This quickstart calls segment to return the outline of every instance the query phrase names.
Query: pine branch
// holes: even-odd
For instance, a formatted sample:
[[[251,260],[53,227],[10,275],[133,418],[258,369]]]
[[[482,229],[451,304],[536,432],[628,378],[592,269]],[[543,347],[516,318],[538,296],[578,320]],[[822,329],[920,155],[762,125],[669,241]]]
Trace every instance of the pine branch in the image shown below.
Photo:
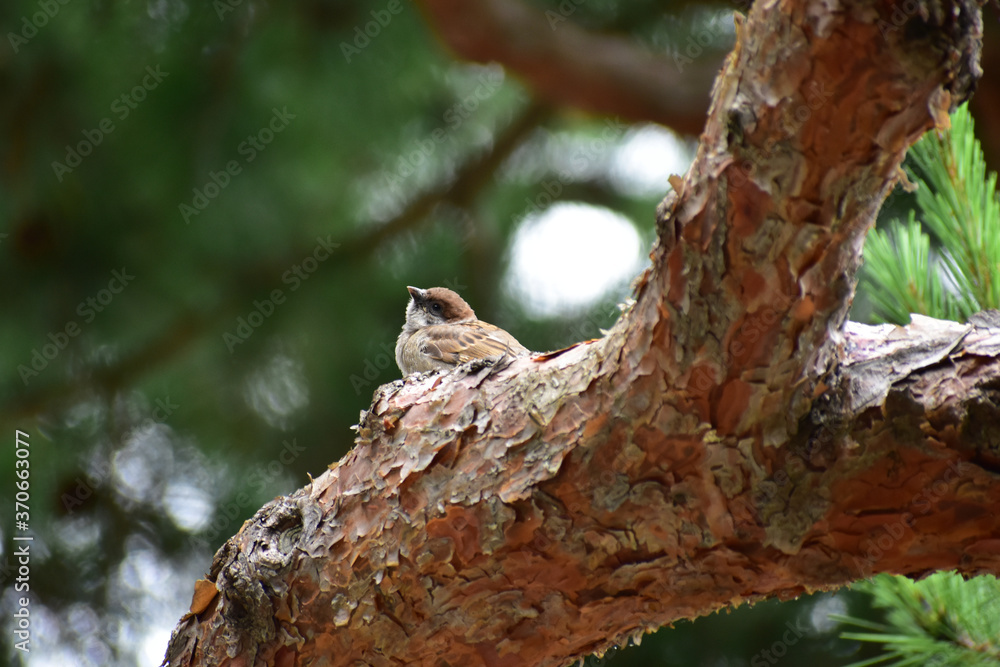
[[[911,211],[908,222],[891,221],[889,231],[873,230],[866,245],[862,284],[874,303],[876,319],[904,324],[915,313],[941,318],[966,320],[973,313],[1000,306],[1000,204],[996,192],[997,174],[987,174],[985,161],[967,107],[963,105],[951,116],[952,127],[944,132],[927,134],[910,151],[908,172],[916,187],[916,211]],[[931,238],[924,230],[931,232],[937,251],[931,248]]]
[[[840,617],[841,621],[865,629],[869,632],[843,633],[841,638],[887,644],[887,654],[865,661],[853,663],[850,667],[861,667],[881,663],[898,667],[905,665],[934,665],[938,667],[953,667],[996,666],[1000,663],[1000,582],[993,576],[982,576],[966,581],[955,573],[937,573],[920,582],[898,576],[880,575],[873,580],[857,584],[854,588],[872,594],[876,606],[887,610],[887,623],[883,625],[852,617]]]

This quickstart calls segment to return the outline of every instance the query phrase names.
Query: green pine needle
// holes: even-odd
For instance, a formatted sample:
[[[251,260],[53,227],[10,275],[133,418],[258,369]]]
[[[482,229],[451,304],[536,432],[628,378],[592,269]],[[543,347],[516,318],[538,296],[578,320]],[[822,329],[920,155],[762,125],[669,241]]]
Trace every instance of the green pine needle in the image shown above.
[[[917,187],[916,196],[917,212],[911,211],[907,222],[893,220],[886,231],[872,230],[864,249],[865,264],[861,276],[862,287],[873,301],[876,319],[905,324],[912,312],[945,319],[962,320],[983,309],[1000,307],[1000,201],[996,193],[997,174],[987,174],[980,143],[975,139],[973,121],[964,104],[952,115],[952,128],[942,133],[930,132],[914,146],[908,159],[908,174]]]
[[[857,618],[840,616],[839,620],[867,631],[842,633],[841,638],[885,644],[885,653],[875,658],[854,663],[849,667],[862,667],[882,663],[894,667],[913,665],[933,665],[937,667],[997,667],[1000,663],[1000,582],[993,576],[981,576],[967,581],[955,573],[937,573],[919,582],[900,576],[880,575],[871,580],[855,584],[854,589],[871,593],[875,606],[887,609],[887,623],[883,625]]]
[[[885,228],[872,230],[865,244],[861,286],[873,303],[876,318],[905,325],[911,313],[962,321],[980,310],[1000,307],[1000,201],[996,195],[997,174],[988,174],[968,109],[964,105],[952,115],[950,131],[928,133],[913,147],[906,166],[910,178],[916,185],[916,211],[910,211],[906,221],[891,220]],[[985,576],[966,581],[952,573],[937,573],[920,582],[884,574],[854,587],[872,594],[875,606],[887,609],[886,625],[847,616],[839,619],[861,631],[842,634],[843,639],[883,644],[883,655],[854,664],[850,667],[929,665],[937,667],[1000,666],[1000,585],[995,577]]]

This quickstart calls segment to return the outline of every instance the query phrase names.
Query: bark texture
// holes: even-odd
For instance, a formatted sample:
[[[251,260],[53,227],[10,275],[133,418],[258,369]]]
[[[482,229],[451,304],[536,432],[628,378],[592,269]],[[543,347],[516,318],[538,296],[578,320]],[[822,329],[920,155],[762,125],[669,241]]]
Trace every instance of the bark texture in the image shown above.
[[[784,0],[756,3],[719,78],[696,162],[658,212],[659,241],[620,320],[606,337],[548,355],[517,360],[505,368],[473,367],[383,385],[360,422],[353,452],[308,486],[263,508],[222,548],[173,638],[165,662],[174,665],[562,665],[668,623],[746,601],[830,588],[882,571],[918,574],[937,569],[1000,573],[1000,484],[994,472],[1000,456],[1000,328],[988,314],[965,326],[920,318],[907,328],[844,326],[864,238],[909,146],[969,94],[978,74],[980,14],[973,2],[820,2]]]

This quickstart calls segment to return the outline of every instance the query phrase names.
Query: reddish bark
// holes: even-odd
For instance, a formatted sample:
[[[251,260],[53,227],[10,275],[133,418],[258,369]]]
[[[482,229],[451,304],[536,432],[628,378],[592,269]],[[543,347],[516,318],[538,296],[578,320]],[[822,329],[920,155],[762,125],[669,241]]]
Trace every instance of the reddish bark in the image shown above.
[[[1000,571],[1000,520],[992,510],[1000,499],[995,475],[1000,371],[996,358],[1000,329],[988,318],[967,326],[922,319],[907,329],[844,326],[862,243],[879,203],[895,182],[905,149],[967,95],[978,74],[979,7],[963,2],[929,4],[860,2],[837,7],[797,0],[756,4],[719,79],[696,162],[663,207],[651,267],[636,283],[634,301],[607,336],[546,357],[519,359],[504,369],[481,368],[413,378],[379,388],[350,455],[299,492],[264,507],[216,556],[209,578],[222,593],[207,602],[202,582],[197,607],[178,627],[167,655],[170,664],[560,665],[661,625],[750,600],[838,586],[877,572]]]

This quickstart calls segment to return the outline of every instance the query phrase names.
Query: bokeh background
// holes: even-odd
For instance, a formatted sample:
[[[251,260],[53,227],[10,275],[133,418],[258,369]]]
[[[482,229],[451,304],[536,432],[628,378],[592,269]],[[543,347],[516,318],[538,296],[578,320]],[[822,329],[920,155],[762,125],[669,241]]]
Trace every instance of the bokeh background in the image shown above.
[[[155,665],[214,552],[261,504],[305,484],[351,448],[353,425],[377,386],[400,377],[392,356],[410,285],[456,288],[484,319],[510,330],[528,347],[543,351],[597,336],[616,319],[630,281],[648,261],[656,206],[669,189],[667,176],[686,172],[707,105],[710,83],[733,39],[731,3],[569,0],[522,4],[509,0],[474,3],[495,13],[494,41],[482,37],[484,26],[441,2],[296,0],[133,1],[9,0],[0,7],[0,300],[0,424],[3,428],[0,533],[0,663],[42,665]],[[840,665],[863,656],[857,644],[838,639],[831,612],[865,613],[866,598],[845,591],[783,603],[772,601],[670,628],[588,663],[612,665]],[[32,653],[24,655],[12,647],[14,440],[17,428],[30,436]],[[1000,126],[976,109],[1000,98],[988,80],[972,108],[994,169]]]

